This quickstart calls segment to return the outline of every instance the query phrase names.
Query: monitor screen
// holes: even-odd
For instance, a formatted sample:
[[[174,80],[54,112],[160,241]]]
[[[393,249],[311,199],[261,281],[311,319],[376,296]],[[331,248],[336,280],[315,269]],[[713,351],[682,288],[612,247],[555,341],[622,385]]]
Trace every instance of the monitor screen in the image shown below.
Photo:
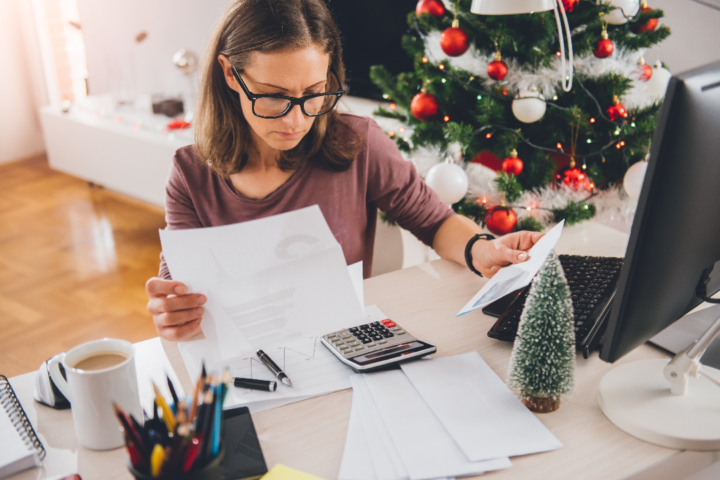
[[[631,233],[623,267],[603,343],[601,357],[605,361],[614,362],[667,327],[702,302],[694,293],[704,269],[716,265],[706,292],[712,296],[720,287],[720,61],[699,68],[673,77],[669,83],[651,148],[650,158]]]

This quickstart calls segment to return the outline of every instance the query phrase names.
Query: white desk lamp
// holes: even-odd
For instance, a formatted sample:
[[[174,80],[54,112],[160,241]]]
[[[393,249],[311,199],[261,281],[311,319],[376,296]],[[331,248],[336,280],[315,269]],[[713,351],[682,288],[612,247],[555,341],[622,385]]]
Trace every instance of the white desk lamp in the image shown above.
[[[568,92],[572,89],[573,67],[573,55],[571,35],[564,7],[561,0],[473,0],[470,11],[473,13],[483,15],[507,15],[522,14],[554,10],[558,30],[561,56],[561,69],[563,90]],[[565,52],[565,44],[560,17],[561,15],[564,24],[568,46],[568,58],[566,61]]]
[[[699,340],[677,355],[669,362],[663,359],[638,361],[618,366],[604,376],[599,386],[598,402],[605,416],[622,430],[645,441],[672,448],[694,450],[720,450],[720,370],[701,365],[700,359],[707,348],[720,331],[720,317],[702,336]]]

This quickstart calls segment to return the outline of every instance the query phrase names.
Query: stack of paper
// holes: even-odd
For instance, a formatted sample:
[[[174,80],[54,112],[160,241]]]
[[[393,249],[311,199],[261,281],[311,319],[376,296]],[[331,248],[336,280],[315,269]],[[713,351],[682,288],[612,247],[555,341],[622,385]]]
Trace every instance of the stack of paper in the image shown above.
[[[402,371],[398,370],[360,375],[353,378],[353,401],[346,445],[339,476],[340,480],[378,479],[387,480],[401,479],[422,480],[479,474],[512,466],[508,457],[558,449],[562,445],[533,414],[529,412],[476,352],[457,356],[403,363]]]

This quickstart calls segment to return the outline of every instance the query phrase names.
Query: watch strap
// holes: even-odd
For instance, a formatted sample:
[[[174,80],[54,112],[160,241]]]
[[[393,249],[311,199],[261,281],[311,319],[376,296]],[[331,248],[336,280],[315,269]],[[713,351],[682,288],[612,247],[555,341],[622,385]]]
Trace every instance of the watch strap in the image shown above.
[[[478,239],[494,240],[496,237],[490,234],[475,234],[467,243],[465,249],[465,260],[468,267],[472,272],[482,277],[484,276],[474,267],[472,260],[472,248],[476,241],[480,240]]]

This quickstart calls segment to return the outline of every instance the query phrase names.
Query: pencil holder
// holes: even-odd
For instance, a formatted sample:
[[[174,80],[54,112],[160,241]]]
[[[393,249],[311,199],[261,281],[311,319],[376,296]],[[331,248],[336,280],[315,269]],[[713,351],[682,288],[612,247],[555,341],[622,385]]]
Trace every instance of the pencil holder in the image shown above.
[[[130,472],[136,480],[154,480],[157,478],[163,479],[184,480],[223,480],[221,467],[224,455],[224,449],[221,449],[216,457],[212,460],[200,470],[190,472],[183,474],[176,474],[164,475],[161,477],[154,477],[148,473],[140,472],[133,468],[129,458],[127,460],[127,465]]]

